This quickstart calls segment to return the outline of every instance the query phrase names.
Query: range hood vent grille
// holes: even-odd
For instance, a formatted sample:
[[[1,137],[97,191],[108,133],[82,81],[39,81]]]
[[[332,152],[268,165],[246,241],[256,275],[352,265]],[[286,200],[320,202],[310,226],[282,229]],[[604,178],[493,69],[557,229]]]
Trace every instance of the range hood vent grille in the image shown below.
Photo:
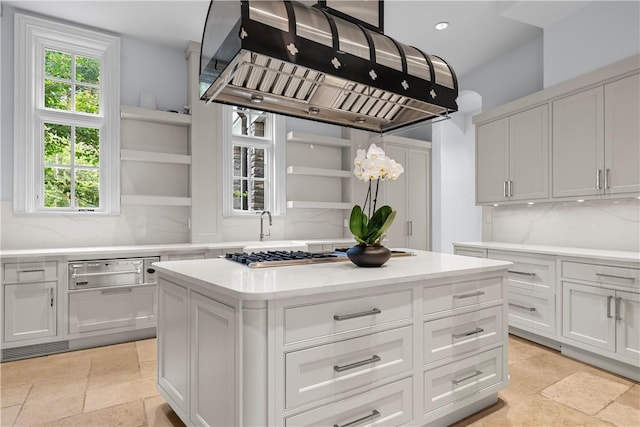
[[[295,2],[264,1],[246,2],[212,1],[203,38],[200,77],[202,99],[253,108],[372,131],[383,132],[426,120],[444,116],[456,110],[457,82],[453,70],[440,58],[427,55],[415,48],[403,45],[385,36]],[[297,27],[302,23],[314,22],[317,28]],[[315,37],[316,42],[305,37]]]

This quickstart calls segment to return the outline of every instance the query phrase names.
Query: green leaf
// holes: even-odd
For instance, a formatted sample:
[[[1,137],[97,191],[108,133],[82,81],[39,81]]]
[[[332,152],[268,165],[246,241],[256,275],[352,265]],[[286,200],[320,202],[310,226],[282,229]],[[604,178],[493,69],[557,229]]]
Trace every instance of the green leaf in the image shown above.
[[[381,237],[391,225],[392,224],[397,212],[396,211],[392,211],[387,217],[385,221],[381,227],[371,236],[369,240],[371,240],[373,245],[374,244],[378,242],[378,241]]]
[[[359,205],[355,205],[351,212],[349,226],[351,233],[357,238],[364,238],[366,233],[367,227],[367,218]]]

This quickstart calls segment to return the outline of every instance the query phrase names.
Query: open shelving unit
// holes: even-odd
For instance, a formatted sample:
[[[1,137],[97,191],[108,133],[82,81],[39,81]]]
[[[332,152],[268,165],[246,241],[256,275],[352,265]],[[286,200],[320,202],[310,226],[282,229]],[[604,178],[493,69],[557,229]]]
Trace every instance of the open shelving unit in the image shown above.
[[[350,210],[353,205],[347,200],[343,200],[343,182],[351,178],[351,171],[342,169],[343,157],[350,154],[351,141],[346,139],[295,132],[288,132],[287,137],[288,148],[287,153],[288,160],[287,175],[289,176],[287,188],[287,208],[312,209],[327,209]],[[314,191],[307,191],[312,187]]]
[[[191,115],[147,109],[131,106],[121,106],[121,142],[122,146],[120,151],[122,192],[121,205],[172,206],[191,206],[189,179],[189,170],[192,160],[189,150],[188,132],[191,121]]]

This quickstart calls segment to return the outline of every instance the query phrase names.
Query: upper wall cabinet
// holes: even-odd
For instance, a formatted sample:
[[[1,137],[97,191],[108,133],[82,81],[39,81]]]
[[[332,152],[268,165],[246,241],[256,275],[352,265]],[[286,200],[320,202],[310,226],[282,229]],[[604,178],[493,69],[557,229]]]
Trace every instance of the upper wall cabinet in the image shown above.
[[[640,195],[640,78],[639,70],[640,54],[619,62],[474,116],[473,121],[476,127],[476,204],[485,204],[571,200],[589,198],[631,197]]]
[[[594,195],[633,193],[640,191],[640,127],[637,120],[640,115],[640,76],[638,74],[553,101],[553,197],[589,196]]]
[[[476,196],[478,204],[501,202],[511,200],[533,200],[548,198],[548,153],[549,147],[548,128],[548,105],[544,104],[498,120],[483,124],[478,126],[476,136]]]

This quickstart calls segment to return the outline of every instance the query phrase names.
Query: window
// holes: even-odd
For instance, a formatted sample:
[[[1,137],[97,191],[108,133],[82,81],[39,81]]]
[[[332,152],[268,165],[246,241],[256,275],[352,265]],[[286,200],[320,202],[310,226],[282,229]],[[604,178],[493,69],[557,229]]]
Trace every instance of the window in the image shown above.
[[[119,173],[118,169],[119,133],[119,38],[16,13],[15,64],[15,160],[14,211],[21,213],[67,213],[86,212],[113,213],[119,210]]]
[[[280,154],[284,151],[282,146],[284,137],[278,135],[282,130],[282,118],[266,112],[239,107],[225,107],[223,117],[228,129],[224,146],[225,196],[225,215],[240,215],[256,213],[266,210],[270,211],[274,214],[279,214],[282,210],[284,195],[276,190],[285,186],[277,184],[283,181],[283,174],[277,172],[282,169],[276,167],[280,162]]]

